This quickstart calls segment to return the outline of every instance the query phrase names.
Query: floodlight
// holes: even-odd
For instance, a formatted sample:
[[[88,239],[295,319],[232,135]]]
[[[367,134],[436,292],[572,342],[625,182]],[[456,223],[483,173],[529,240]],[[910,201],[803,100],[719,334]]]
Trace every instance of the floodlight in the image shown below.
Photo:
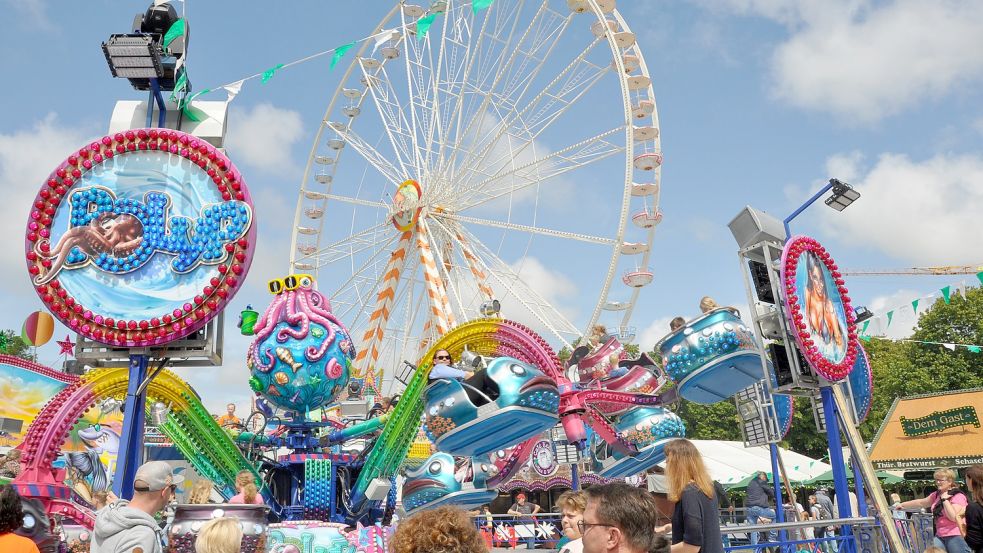
[[[850,205],[860,197],[860,193],[854,189],[852,186],[837,179],[831,179],[832,189],[833,194],[824,201],[826,205],[838,211],[841,211]]]
[[[855,320],[856,323],[860,323],[865,321],[873,317],[875,315],[865,306],[859,306],[854,308]]]
[[[102,48],[112,73],[114,77],[132,79],[160,79],[163,75],[163,71],[160,56],[160,48],[149,35],[135,34],[123,35],[117,34],[110,36],[109,41],[102,43]]]
[[[496,315],[500,312],[501,305],[498,299],[494,299],[489,301],[482,303],[479,310],[482,315],[488,317]]]

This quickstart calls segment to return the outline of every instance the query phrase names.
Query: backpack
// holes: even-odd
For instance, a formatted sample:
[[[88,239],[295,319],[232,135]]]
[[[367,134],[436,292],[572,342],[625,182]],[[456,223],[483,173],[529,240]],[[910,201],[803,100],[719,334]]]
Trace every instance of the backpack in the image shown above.
[[[818,509],[819,517],[820,520],[830,520],[833,518],[832,514],[826,506],[821,503],[817,501],[815,505]]]

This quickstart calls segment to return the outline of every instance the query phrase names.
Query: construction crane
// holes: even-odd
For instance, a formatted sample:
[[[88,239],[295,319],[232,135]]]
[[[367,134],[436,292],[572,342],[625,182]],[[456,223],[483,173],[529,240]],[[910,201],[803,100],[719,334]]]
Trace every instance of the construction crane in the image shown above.
[[[930,276],[949,275],[977,274],[983,271],[983,264],[978,265],[965,265],[959,266],[955,265],[947,266],[921,267],[916,267],[896,269],[858,270],[846,269],[840,271],[843,276],[872,276],[895,275],[925,275]]]

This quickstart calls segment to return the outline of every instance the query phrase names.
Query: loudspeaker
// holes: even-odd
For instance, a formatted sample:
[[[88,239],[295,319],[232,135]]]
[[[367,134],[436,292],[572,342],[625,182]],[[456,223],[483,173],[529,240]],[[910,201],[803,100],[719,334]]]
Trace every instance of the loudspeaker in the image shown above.
[[[753,244],[765,241],[784,243],[787,238],[782,221],[777,219],[763,211],[758,210],[747,205],[728,225],[738,245],[742,249]]]

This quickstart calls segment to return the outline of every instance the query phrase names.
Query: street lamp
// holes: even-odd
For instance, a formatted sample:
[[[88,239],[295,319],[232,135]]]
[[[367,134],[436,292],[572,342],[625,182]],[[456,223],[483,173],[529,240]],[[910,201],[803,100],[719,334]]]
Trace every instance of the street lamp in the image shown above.
[[[860,193],[858,192],[850,185],[837,179],[833,178],[820,190],[791,214],[783,221],[784,225],[786,236],[790,235],[790,222],[819,198],[832,189],[833,194],[825,200],[826,205],[838,211],[842,211],[860,197]]]

